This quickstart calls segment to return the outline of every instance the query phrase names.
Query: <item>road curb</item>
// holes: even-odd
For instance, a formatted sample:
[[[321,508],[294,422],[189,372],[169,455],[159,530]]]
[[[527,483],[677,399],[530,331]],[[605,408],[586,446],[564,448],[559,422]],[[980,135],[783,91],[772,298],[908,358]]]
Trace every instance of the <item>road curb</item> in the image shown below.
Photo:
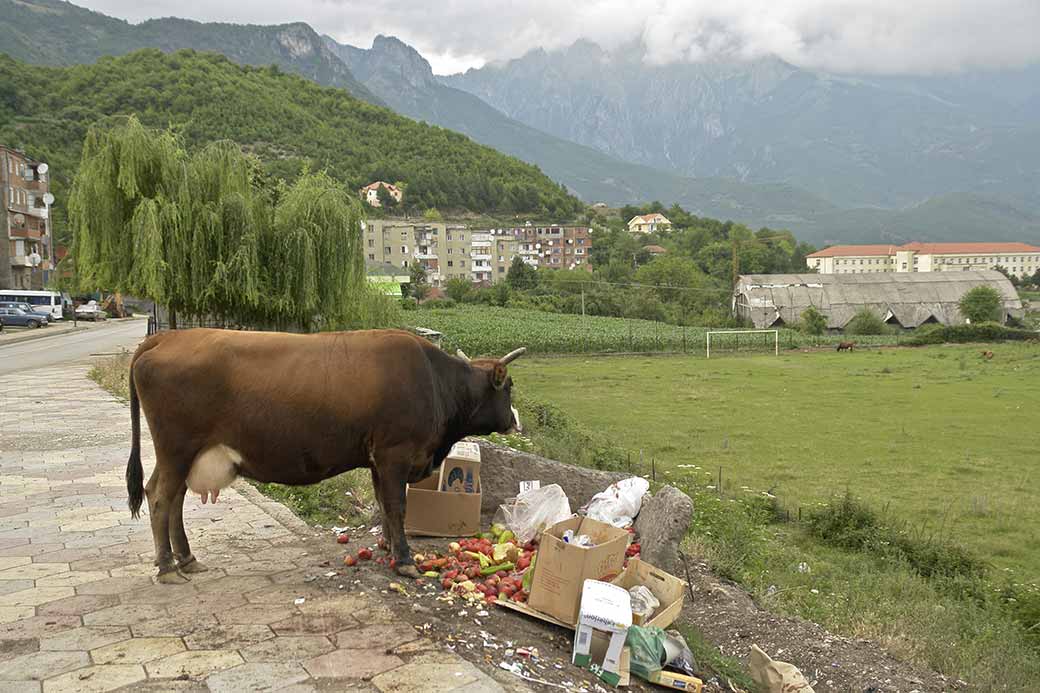
[[[71,328],[63,330],[57,333],[51,332],[46,332],[47,328],[40,328],[29,333],[8,339],[0,340],[0,347],[7,345],[16,344],[45,337],[54,336],[62,336],[90,329],[86,326],[76,326]]]

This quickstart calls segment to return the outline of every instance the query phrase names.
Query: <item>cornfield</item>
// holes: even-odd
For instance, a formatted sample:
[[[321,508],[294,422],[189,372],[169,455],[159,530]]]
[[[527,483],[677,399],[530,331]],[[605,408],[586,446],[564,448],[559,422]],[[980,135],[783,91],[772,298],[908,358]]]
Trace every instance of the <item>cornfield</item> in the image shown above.
[[[554,313],[532,310],[479,306],[465,306],[448,309],[427,310],[410,314],[416,326],[435,330],[443,334],[442,347],[451,352],[461,349],[471,356],[499,356],[519,346],[526,346],[531,354],[684,352],[703,354],[706,328],[674,325],[648,320]],[[897,344],[900,335],[843,337],[839,335],[815,337],[784,329],[780,331],[780,349],[830,345],[849,338],[863,345]],[[730,340],[713,336],[712,352],[763,352],[773,349],[772,335],[743,335]]]

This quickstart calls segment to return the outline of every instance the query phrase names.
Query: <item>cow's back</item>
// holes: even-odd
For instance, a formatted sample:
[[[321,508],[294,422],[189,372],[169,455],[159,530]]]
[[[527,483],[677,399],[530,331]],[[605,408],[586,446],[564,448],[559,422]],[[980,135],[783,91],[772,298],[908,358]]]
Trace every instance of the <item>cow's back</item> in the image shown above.
[[[317,474],[344,456],[364,459],[368,445],[394,445],[396,440],[420,439],[439,418],[436,379],[426,350],[437,348],[407,332],[381,330],[303,335],[282,333],[197,329],[156,334],[143,342],[133,362],[133,377],[156,442],[188,458],[216,444],[225,444],[241,452],[247,467],[257,467],[250,476],[264,480],[264,470],[291,460],[301,461],[303,474]]]

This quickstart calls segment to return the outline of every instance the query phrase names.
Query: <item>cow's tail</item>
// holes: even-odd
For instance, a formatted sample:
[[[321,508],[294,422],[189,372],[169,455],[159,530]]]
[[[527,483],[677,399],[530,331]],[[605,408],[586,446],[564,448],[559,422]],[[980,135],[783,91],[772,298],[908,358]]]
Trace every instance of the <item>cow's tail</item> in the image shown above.
[[[138,518],[144,495],[143,472],[140,449],[140,406],[133,375],[133,364],[131,363],[128,376],[129,384],[132,436],[131,449],[125,475],[128,494],[128,503],[132,518]]]

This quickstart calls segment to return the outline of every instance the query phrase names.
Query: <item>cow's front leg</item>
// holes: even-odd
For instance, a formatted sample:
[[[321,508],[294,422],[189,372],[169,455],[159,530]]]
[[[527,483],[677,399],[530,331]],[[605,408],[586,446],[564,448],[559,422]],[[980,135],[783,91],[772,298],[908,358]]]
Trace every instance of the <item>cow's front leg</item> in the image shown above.
[[[381,515],[381,527],[382,537],[388,550],[390,546],[390,535],[388,525],[386,508],[383,501],[381,484],[377,467],[373,464],[371,470],[372,480],[375,498]]]
[[[411,455],[387,455],[376,462],[382,465],[377,476],[379,488],[378,492],[381,497],[384,513],[384,526],[388,532],[388,540],[393,557],[396,562],[396,570],[399,575],[419,579],[419,573],[414,563],[404,532],[404,522],[407,479]]]

